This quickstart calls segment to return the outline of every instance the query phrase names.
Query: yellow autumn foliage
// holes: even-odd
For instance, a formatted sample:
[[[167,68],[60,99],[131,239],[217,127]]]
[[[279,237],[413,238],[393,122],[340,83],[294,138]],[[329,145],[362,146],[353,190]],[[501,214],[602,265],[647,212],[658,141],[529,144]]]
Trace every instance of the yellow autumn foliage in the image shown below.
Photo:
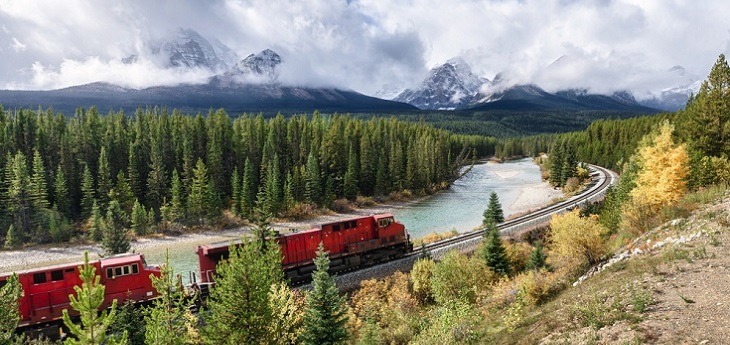
[[[662,206],[667,205],[680,199],[687,191],[686,179],[689,171],[689,158],[684,145],[675,145],[671,135],[675,127],[665,121],[660,127],[658,132],[651,137],[638,150],[639,157],[642,167],[638,173],[636,181],[636,186],[631,193],[634,208],[644,208],[657,213]]]
[[[597,263],[606,252],[606,247],[601,236],[607,232],[606,228],[599,223],[597,216],[593,215],[586,217],[580,217],[579,210],[575,210],[570,212],[553,216],[550,223],[551,244],[549,257],[551,261],[551,266],[558,267],[568,264],[580,265],[586,263],[591,265]]]

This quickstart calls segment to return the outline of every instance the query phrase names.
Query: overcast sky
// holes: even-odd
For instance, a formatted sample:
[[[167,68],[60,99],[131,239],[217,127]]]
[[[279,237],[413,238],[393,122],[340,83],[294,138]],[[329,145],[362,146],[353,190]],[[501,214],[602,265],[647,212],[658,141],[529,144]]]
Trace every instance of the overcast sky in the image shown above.
[[[164,37],[179,27],[192,28],[208,39],[216,38],[233,49],[240,57],[269,48],[278,52],[284,61],[281,79],[291,83],[349,88],[371,95],[384,87],[399,88],[416,85],[431,68],[455,56],[462,56],[478,74],[489,79],[501,72],[514,83],[535,83],[549,90],[582,87],[601,93],[630,88],[638,94],[653,92],[690,81],[692,77],[704,78],[719,54],[730,52],[730,1],[724,0],[584,0],[405,0],[248,0],[184,1],[51,1],[1,0],[0,8],[0,88],[27,89],[50,89],[97,81],[106,81],[136,88],[181,82],[200,82],[208,76],[206,72],[163,69],[145,58],[135,65],[123,65],[120,59],[131,54],[139,54],[146,42]],[[667,70],[678,64],[687,70],[685,77]]]

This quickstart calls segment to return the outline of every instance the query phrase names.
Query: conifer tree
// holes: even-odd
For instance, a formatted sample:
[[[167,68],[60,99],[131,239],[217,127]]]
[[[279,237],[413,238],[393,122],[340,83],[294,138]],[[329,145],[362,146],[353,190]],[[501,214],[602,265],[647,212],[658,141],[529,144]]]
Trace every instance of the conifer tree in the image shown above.
[[[211,314],[201,332],[205,344],[256,344],[263,343],[270,338],[269,330],[272,323],[279,321],[273,318],[272,310],[269,305],[269,291],[273,285],[282,282],[281,263],[281,253],[277,244],[263,242],[259,238],[243,239],[242,245],[230,245],[229,250],[229,259],[218,264],[216,282],[208,302]]]
[[[84,253],[84,265],[78,267],[82,284],[81,286],[74,286],[75,295],[70,295],[70,307],[80,314],[81,325],[73,323],[67,309],[63,309],[63,322],[70,332],[75,338],[68,338],[64,343],[68,345],[115,344],[127,344],[127,339],[126,332],[121,339],[115,339],[107,336],[106,332],[108,327],[112,324],[116,315],[116,311],[117,301],[114,299],[110,308],[99,313],[99,309],[103,304],[105,296],[105,286],[100,283],[100,276],[95,274],[96,268],[89,264],[88,252]]]
[[[188,212],[191,216],[198,224],[202,224],[207,217],[206,213],[207,205],[206,206],[209,185],[207,169],[201,158],[197,160],[196,166],[193,172],[193,179],[190,188],[190,193],[188,196]]]
[[[104,234],[104,230],[103,220],[100,208],[96,199],[94,199],[93,202],[89,232],[90,236],[93,241],[98,242],[102,241]]]
[[[493,191],[490,195],[489,202],[487,209],[483,212],[483,225],[487,225],[492,223],[496,224],[504,222],[504,217],[502,208],[497,194]]]
[[[109,326],[108,331],[109,334],[116,339],[123,337],[126,331],[128,343],[132,345],[140,345],[145,343],[145,320],[142,313],[142,308],[139,307],[134,300],[129,299],[123,303],[121,307],[119,307],[113,323]]]
[[[241,178],[238,169],[238,167],[234,167],[234,169],[231,175],[231,186],[232,190],[231,199],[232,203],[231,204],[231,212],[235,215],[240,215],[241,213],[240,200],[241,202],[241,187],[240,182]]]
[[[14,273],[5,280],[5,284],[0,289],[0,344],[12,344],[15,337],[15,332],[20,320],[20,299],[23,295],[23,291],[17,275]]]
[[[144,207],[140,204],[139,200],[135,200],[132,211],[131,218],[131,227],[135,234],[139,236],[143,236],[147,234],[148,231],[147,214]]]
[[[349,151],[347,169],[344,178],[343,194],[348,200],[353,200],[357,197],[358,187],[357,173],[358,167],[358,159],[354,150],[353,146],[351,144]]]
[[[331,208],[333,204],[336,197],[335,191],[334,180],[332,175],[328,175],[325,184],[325,190],[322,204],[324,207]]]
[[[147,194],[146,196],[148,204],[152,210],[159,209],[162,204],[163,200],[166,196],[167,184],[167,180],[161,149],[158,143],[153,149],[151,155],[150,170],[147,179]]]
[[[170,209],[171,221],[178,221],[184,217],[185,213],[185,208],[183,200],[183,185],[181,180],[176,169],[173,170],[172,179]]]
[[[194,344],[199,343],[196,327],[197,319],[190,310],[193,299],[188,299],[179,276],[175,276],[173,268],[169,265],[169,252],[166,252],[165,263],[161,268],[160,278],[151,276],[152,284],[159,295],[150,308],[146,309],[144,318],[146,326],[145,335],[145,344],[156,345],[171,345]]]
[[[22,234],[12,223],[6,232],[6,236],[4,246],[6,249],[10,249],[14,248],[22,243]]]
[[[84,164],[84,172],[83,172],[81,189],[82,195],[82,216],[86,218],[90,217],[92,213],[92,210],[95,199],[94,181],[89,168],[87,164]]]
[[[116,200],[111,200],[109,204],[106,217],[103,223],[103,242],[102,244],[107,254],[111,255],[128,252],[130,248],[130,241],[127,235],[127,229],[124,227],[127,222],[127,216],[119,204]]]
[[[264,182],[264,188],[262,196],[259,199],[260,207],[265,214],[272,216],[276,216],[279,211],[282,198],[282,191],[279,176],[279,162],[278,155],[274,153],[274,157],[269,162],[269,167],[266,172],[267,176]]]
[[[295,206],[296,202],[294,195],[294,180],[290,171],[286,176],[286,179],[284,185],[284,191],[282,209],[284,211],[290,210]]]
[[[7,208],[13,222],[17,236],[12,240],[23,242],[26,234],[29,234],[32,228],[32,214],[30,178],[24,156],[19,150],[14,157],[8,163],[6,174],[6,179],[10,179],[6,182],[7,190]]]
[[[546,266],[546,262],[547,256],[543,251],[542,242],[537,242],[533,251],[530,255],[526,264],[525,268],[529,270],[539,270]]]
[[[37,212],[41,210],[49,208],[49,204],[47,192],[47,187],[45,171],[42,158],[37,148],[34,152],[32,170],[32,175],[30,181],[30,191],[31,203]]]
[[[495,223],[489,223],[485,229],[484,238],[484,245],[481,254],[487,265],[495,272],[501,275],[506,275],[510,274],[510,266],[509,259],[500,237],[498,228]]]
[[[242,216],[249,218],[253,214],[253,210],[255,206],[256,192],[258,187],[258,183],[255,170],[249,158],[246,158],[244,166],[244,172],[241,189],[240,202],[241,212]]]
[[[322,187],[321,182],[320,169],[318,159],[314,150],[308,156],[305,174],[305,197],[306,201],[312,204],[319,205],[321,204]]]
[[[314,261],[316,268],[312,275],[312,289],[307,295],[303,324],[302,343],[310,345],[320,345],[345,344],[349,337],[346,326],[347,320],[347,305],[344,297],[340,296],[333,277],[328,273],[330,260],[321,242]]]
[[[134,197],[138,199],[143,198],[142,192],[143,188],[142,183],[140,176],[140,171],[139,154],[140,146],[139,142],[136,140],[129,145],[128,159],[127,174],[129,180],[130,188]]]
[[[99,156],[97,176],[97,194],[99,198],[99,202],[103,209],[109,203],[109,193],[112,189],[111,172],[109,165],[109,160],[107,156],[106,147],[102,146]]]
[[[562,140],[554,144],[550,151],[549,161],[549,165],[550,175],[549,180],[552,185],[557,187],[562,186],[563,176],[562,170],[564,165],[565,160],[564,153],[564,145]]]
[[[69,198],[69,194],[66,177],[60,164],[57,170],[55,179],[54,184],[54,193],[55,209],[59,212],[66,217],[70,218],[71,207]]]
[[[114,186],[109,193],[109,200],[117,201],[119,205],[126,215],[131,214],[133,205],[135,199],[130,186],[124,172],[120,170],[116,178],[116,182]]]

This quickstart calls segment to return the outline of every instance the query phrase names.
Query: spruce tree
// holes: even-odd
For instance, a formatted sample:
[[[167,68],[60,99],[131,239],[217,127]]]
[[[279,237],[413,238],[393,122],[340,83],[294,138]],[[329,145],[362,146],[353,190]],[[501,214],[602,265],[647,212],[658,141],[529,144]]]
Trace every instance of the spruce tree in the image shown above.
[[[231,212],[235,215],[240,215],[241,213],[240,200],[241,202],[241,182],[240,184],[241,178],[238,169],[238,167],[234,167],[234,169],[231,175],[231,185],[232,189],[231,200],[232,201],[231,206]]]
[[[506,275],[510,274],[510,265],[505,248],[504,247],[501,240],[498,228],[495,223],[491,223],[486,226],[484,237],[484,243],[481,254],[487,265],[495,272],[501,275]]]
[[[143,309],[136,304],[136,301],[129,299],[123,303],[121,307],[119,307],[113,323],[109,326],[108,331],[111,337],[118,338],[123,337],[126,332],[129,345],[140,345],[145,343],[145,320],[143,316]]]
[[[15,337],[15,332],[20,320],[20,299],[23,295],[23,291],[17,275],[14,273],[5,280],[5,284],[0,289],[0,344],[12,344]]]
[[[105,208],[109,201],[109,193],[112,189],[111,172],[109,165],[109,160],[107,156],[106,147],[102,146],[99,156],[98,164],[97,179],[97,194],[99,198],[100,207]]]
[[[314,151],[309,154],[307,161],[305,175],[305,197],[306,201],[312,204],[317,205],[321,205],[322,188],[319,163],[318,159]]]
[[[240,202],[241,213],[243,217],[248,218],[252,217],[254,206],[255,208],[256,192],[258,187],[258,183],[255,170],[249,158],[246,158],[244,166],[244,172],[241,189]]]
[[[550,151],[549,162],[549,166],[550,174],[549,181],[553,186],[558,187],[562,186],[564,181],[563,176],[563,170],[565,158],[564,155],[564,145],[562,140],[553,145]]]
[[[158,145],[153,145],[154,147],[151,154],[150,170],[147,179],[147,195],[146,193],[147,202],[151,209],[158,210],[162,204],[163,200],[166,196],[167,184],[167,180],[161,149]]]
[[[278,245],[272,242],[266,243],[255,237],[254,239],[244,239],[242,244],[229,246],[229,259],[219,263],[216,270],[216,283],[212,290],[208,303],[210,315],[201,331],[205,344],[257,344],[264,343],[270,337],[269,330],[271,324],[278,321],[273,318],[272,310],[269,306],[269,293],[272,285],[282,282],[283,278],[281,270],[281,253]]]
[[[23,242],[27,233],[28,235],[32,229],[32,214],[30,178],[24,156],[20,151],[10,160],[6,178],[10,179],[6,182],[7,190],[7,207],[9,215],[12,217],[12,222],[15,226],[14,230],[18,236],[13,240]]]
[[[490,195],[489,202],[487,209],[483,212],[483,224],[487,225],[492,223],[497,224],[504,222],[504,217],[502,208],[497,194],[493,191]]]
[[[22,234],[12,223],[6,232],[6,236],[4,244],[4,248],[11,249],[16,247],[22,244]]]
[[[344,182],[343,191],[344,197],[350,200],[354,200],[357,196],[358,190],[358,182],[357,177],[358,163],[359,159],[357,158],[356,154],[352,145],[351,145],[349,150],[348,161],[347,169],[344,178]]]
[[[142,183],[140,176],[140,171],[139,154],[140,146],[139,142],[136,140],[129,145],[128,158],[127,175],[129,179],[129,183],[134,197],[138,199],[142,198],[144,196],[142,192],[143,188]]]
[[[30,179],[30,191],[31,203],[37,212],[44,209],[48,209],[50,205],[48,199],[46,177],[42,158],[37,148],[34,152],[32,170],[32,175]]]
[[[100,208],[96,199],[93,200],[93,201],[90,225],[89,234],[92,240],[96,242],[100,242],[104,237],[104,230],[103,220]]]
[[[207,169],[201,158],[197,160],[196,166],[193,172],[193,179],[190,188],[190,193],[187,198],[188,206],[188,213],[198,224],[202,224],[207,217],[206,213],[207,207],[206,203],[209,192],[209,183]]]
[[[100,276],[95,274],[96,268],[89,263],[88,251],[84,253],[84,265],[78,267],[82,284],[81,286],[74,286],[75,295],[70,295],[70,304],[71,308],[80,314],[81,325],[73,323],[67,309],[63,309],[63,321],[70,333],[75,338],[68,338],[64,343],[68,345],[115,344],[127,344],[126,332],[121,339],[115,339],[107,336],[106,332],[108,327],[112,324],[116,315],[116,311],[117,301],[114,299],[110,308],[99,313],[99,309],[103,304],[105,297],[105,286],[100,283]]]
[[[284,185],[282,210],[287,211],[291,210],[296,204],[294,188],[294,180],[290,171],[286,176],[286,179]]]
[[[307,294],[303,326],[302,343],[310,345],[329,345],[346,343],[349,337],[348,331],[346,326],[348,318],[347,314],[348,308],[344,296],[340,296],[333,277],[328,273],[330,260],[328,255],[324,250],[323,244],[321,242],[317,251],[317,256],[314,260],[316,268],[312,275],[312,290]]]
[[[127,235],[127,229],[124,227],[127,222],[127,217],[124,211],[116,200],[111,200],[109,204],[106,217],[103,223],[103,246],[107,255],[111,255],[128,252],[130,248],[130,241]]]
[[[147,213],[145,210],[144,206],[141,205],[139,201],[135,199],[132,211],[131,218],[131,227],[135,234],[139,236],[143,236],[147,234],[148,230],[147,217]]]
[[[67,180],[62,168],[60,164],[57,169],[56,175],[54,183],[54,195],[55,209],[59,212],[65,217],[70,218],[71,206],[69,198],[69,192],[67,184]]]
[[[538,270],[546,266],[546,259],[547,257],[543,250],[541,242],[537,242],[533,251],[530,255],[526,264],[524,268],[531,270]]]
[[[120,170],[116,178],[116,182],[114,186],[109,193],[109,200],[117,201],[119,205],[126,215],[131,214],[135,199],[130,186],[124,172]]]
[[[183,200],[184,187],[176,169],[173,170],[172,179],[170,209],[171,221],[176,222],[183,218],[185,214],[185,206]]]
[[[96,199],[95,197],[94,182],[93,177],[89,168],[87,164],[84,164],[84,170],[82,178],[81,190],[82,194],[82,216],[86,218],[90,217],[92,213],[93,204]]]
[[[145,344],[156,345],[171,345],[194,344],[199,343],[196,327],[197,319],[190,310],[193,300],[188,297],[179,278],[175,276],[173,268],[169,265],[169,252],[166,252],[165,263],[161,268],[160,278],[151,276],[152,284],[159,296],[150,307],[144,311],[144,318],[146,326],[145,335]]]

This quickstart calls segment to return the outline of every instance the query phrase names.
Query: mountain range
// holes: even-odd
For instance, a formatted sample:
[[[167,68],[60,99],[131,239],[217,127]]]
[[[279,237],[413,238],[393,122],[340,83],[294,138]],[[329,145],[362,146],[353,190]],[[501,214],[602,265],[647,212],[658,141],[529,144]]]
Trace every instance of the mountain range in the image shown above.
[[[36,107],[50,107],[69,115],[78,107],[95,105],[102,111],[123,109],[131,111],[141,106],[164,106],[189,111],[206,111],[212,108],[224,108],[230,112],[309,112],[316,109],[327,112],[412,112],[438,110],[537,112],[572,111],[613,111],[625,113],[654,113],[656,109],[675,110],[683,107],[686,100],[699,86],[696,78],[687,75],[683,68],[676,66],[667,72],[684,84],[665,90],[660,94],[637,101],[629,91],[620,91],[609,95],[593,94],[585,89],[569,89],[551,93],[534,84],[510,85],[500,73],[491,80],[475,74],[463,59],[456,57],[432,69],[420,84],[397,93],[393,88],[376,95],[387,99],[368,96],[351,90],[282,84],[279,80],[280,65],[285,62],[277,52],[267,49],[239,60],[231,49],[216,39],[209,40],[193,30],[180,28],[167,39],[148,43],[140,50],[129,54],[120,60],[126,64],[139,63],[141,58],[153,62],[162,68],[203,70],[212,76],[200,83],[133,89],[101,82],[47,91],[0,90],[0,102],[5,108]]]

